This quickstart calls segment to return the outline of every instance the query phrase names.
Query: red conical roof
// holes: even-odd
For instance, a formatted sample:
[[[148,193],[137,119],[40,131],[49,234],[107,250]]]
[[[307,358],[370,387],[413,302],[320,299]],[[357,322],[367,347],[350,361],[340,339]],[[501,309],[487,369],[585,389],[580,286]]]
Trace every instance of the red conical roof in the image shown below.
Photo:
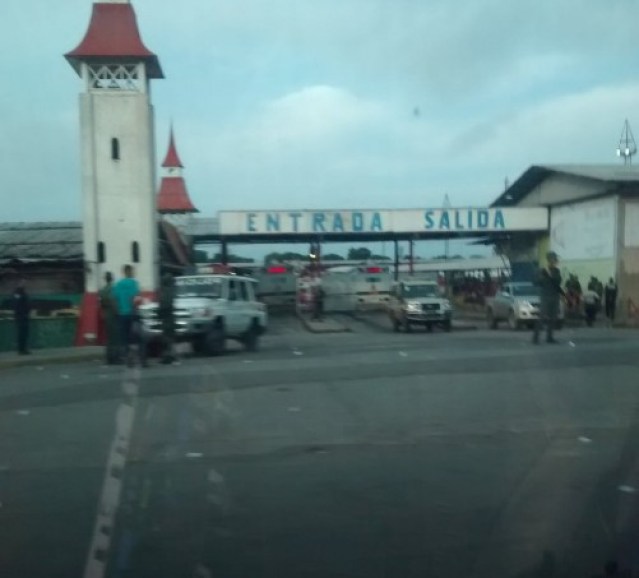
[[[170,133],[169,145],[166,156],[162,164],[162,167],[173,168],[184,168],[178,155],[174,140],[173,128],[171,128]]]
[[[75,49],[65,55],[67,59],[79,74],[79,62],[88,60],[113,62],[115,58],[127,61],[146,61],[148,78],[164,78],[162,70],[157,56],[146,48],[140,36],[135,13],[132,4],[126,3],[97,2],[93,6],[93,10],[89,27],[83,39]]]
[[[161,213],[195,213],[199,212],[192,203],[188,194],[183,177],[163,177],[161,183],[157,201],[157,210]]]

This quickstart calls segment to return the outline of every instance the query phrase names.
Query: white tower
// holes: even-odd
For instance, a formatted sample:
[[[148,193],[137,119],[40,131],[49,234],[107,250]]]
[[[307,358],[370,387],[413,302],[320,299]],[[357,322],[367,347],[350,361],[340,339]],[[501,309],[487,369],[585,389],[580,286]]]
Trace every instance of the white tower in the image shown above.
[[[80,124],[81,128],[84,254],[87,265],[84,298],[77,343],[84,344],[98,334],[97,295],[105,272],[111,271],[117,279],[124,264],[132,263],[143,292],[151,293],[156,289],[158,272],[158,230],[155,193],[154,122],[149,80],[164,77],[157,56],[148,50],[141,40],[133,7],[125,0],[112,0],[95,3],[87,32],[77,48],[64,55],[84,82],[84,89],[80,96]]]

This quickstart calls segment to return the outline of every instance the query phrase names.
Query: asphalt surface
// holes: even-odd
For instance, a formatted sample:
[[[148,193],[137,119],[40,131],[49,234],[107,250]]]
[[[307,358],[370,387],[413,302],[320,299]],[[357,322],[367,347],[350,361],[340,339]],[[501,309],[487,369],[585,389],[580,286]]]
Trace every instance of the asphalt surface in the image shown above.
[[[381,325],[349,319],[350,333],[309,334],[292,318],[274,319],[259,352],[248,354],[235,347],[225,357],[184,359],[178,366],[154,366],[144,371],[102,366],[97,362],[0,370],[0,576],[8,578],[108,578],[477,577],[594,576],[610,558],[639,571],[639,333],[627,330],[577,329],[560,332],[561,344],[532,346],[529,332],[488,331],[394,334]]]

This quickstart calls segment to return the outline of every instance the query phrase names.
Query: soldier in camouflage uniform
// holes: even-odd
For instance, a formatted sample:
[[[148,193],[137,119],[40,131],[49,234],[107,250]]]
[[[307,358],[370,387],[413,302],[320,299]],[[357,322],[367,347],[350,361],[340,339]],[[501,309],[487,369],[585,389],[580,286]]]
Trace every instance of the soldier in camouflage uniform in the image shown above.
[[[547,259],[547,266],[540,271],[537,282],[540,289],[540,313],[535,325],[533,336],[533,343],[538,344],[542,325],[546,324],[546,343],[556,343],[553,333],[559,314],[560,302],[560,298],[565,296],[562,286],[561,274],[558,267],[558,259],[557,254],[553,252],[549,252],[546,257]]]

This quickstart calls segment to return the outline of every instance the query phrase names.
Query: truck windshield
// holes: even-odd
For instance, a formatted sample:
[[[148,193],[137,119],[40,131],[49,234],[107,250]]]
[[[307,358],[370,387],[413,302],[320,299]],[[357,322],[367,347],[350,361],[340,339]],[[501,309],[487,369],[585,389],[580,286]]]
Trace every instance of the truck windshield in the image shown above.
[[[176,282],[176,295],[179,297],[196,297],[221,298],[221,285],[220,280],[203,277],[194,277],[192,278],[188,278],[178,279]]]
[[[410,285],[404,286],[403,292],[403,296],[409,298],[432,297],[440,297],[439,287],[434,284],[427,284],[423,285]]]
[[[538,296],[538,289],[535,285],[531,284],[522,284],[520,285],[513,285],[512,289],[513,291],[513,295],[517,297],[530,296]]]

